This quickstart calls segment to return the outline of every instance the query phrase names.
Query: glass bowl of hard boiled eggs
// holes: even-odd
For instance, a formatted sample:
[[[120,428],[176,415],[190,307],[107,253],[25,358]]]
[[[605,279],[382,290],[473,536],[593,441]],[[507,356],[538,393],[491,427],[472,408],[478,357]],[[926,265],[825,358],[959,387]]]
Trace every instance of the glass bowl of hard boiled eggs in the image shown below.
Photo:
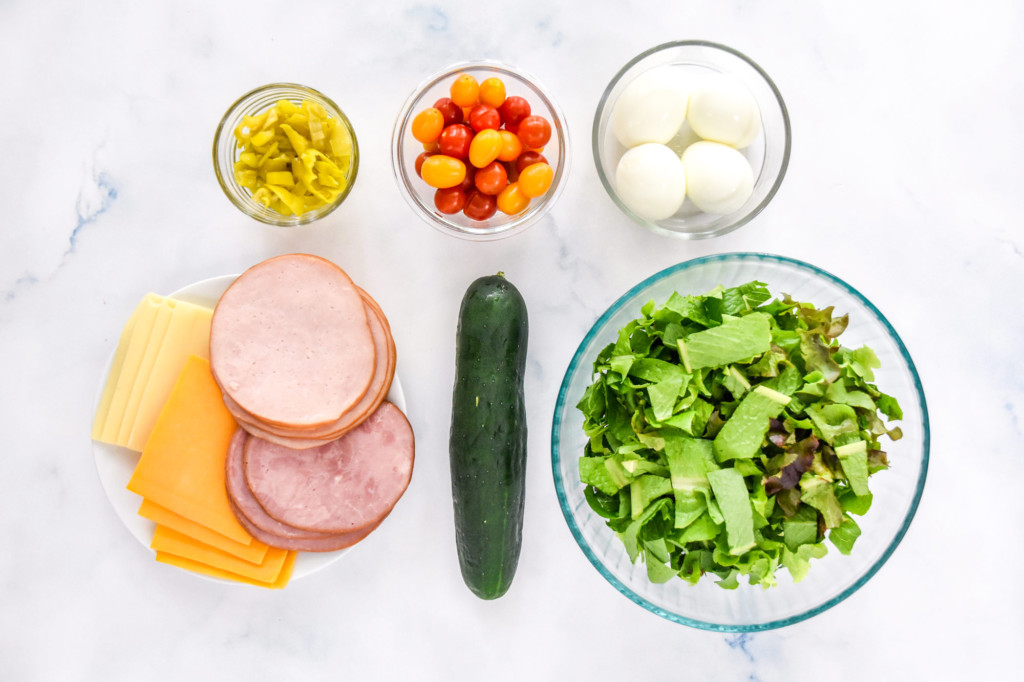
[[[599,177],[614,202],[633,220],[656,231],[688,240],[718,236],[739,228],[763,210],[777,192],[788,166],[791,138],[790,120],[783,98],[768,74],[757,63],[730,47],[704,41],[677,41],[653,47],[632,59],[614,76],[602,95],[593,123],[593,151]]]

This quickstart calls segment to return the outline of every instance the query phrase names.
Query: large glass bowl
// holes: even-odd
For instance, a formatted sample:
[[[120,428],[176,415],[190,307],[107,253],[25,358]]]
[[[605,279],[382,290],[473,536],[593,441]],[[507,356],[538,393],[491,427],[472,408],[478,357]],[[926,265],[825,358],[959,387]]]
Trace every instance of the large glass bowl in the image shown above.
[[[613,77],[603,93],[595,113],[592,136],[593,155],[600,180],[616,205],[633,220],[659,233],[685,239],[695,239],[719,236],[735,230],[749,222],[765,208],[778,191],[787,170],[791,143],[791,128],[787,108],[780,92],[765,70],[744,54],[730,47],[706,41],[690,40],[672,42],[656,46],[634,57]],[[613,133],[610,116],[620,96],[633,81],[652,70],[666,68],[691,84],[712,74],[724,74],[742,83],[757,103],[761,118],[761,132],[753,142],[741,151],[753,167],[754,183],[751,195],[742,206],[727,214],[703,213],[688,198],[674,215],[659,221],[650,221],[632,211],[620,197],[615,184],[616,168],[626,150]],[[676,141],[668,144],[679,152]]]
[[[549,211],[563,189],[569,165],[569,139],[565,118],[555,101],[536,78],[516,67],[494,61],[484,60],[454,64],[431,76],[417,86],[404,103],[396,120],[392,136],[392,167],[402,196],[420,218],[441,232],[468,240],[484,241],[500,239],[517,234],[534,224]],[[551,124],[551,139],[542,152],[554,171],[554,176],[550,187],[545,194],[532,200],[526,210],[514,215],[507,215],[499,211],[484,221],[473,220],[462,213],[450,215],[439,212],[434,203],[435,189],[429,186],[418,175],[415,168],[416,157],[424,151],[424,145],[416,140],[410,132],[412,121],[419,112],[432,106],[439,98],[448,97],[450,85],[462,73],[473,75],[479,82],[491,77],[498,77],[505,85],[508,96],[521,96],[529,102],[532,114],[543,116]]]
[[[924,393],[911,357],[893,327],[870,301],[842,280],[810,264],[778,256],[752,253],[734,253],[695,259],[671,267],[642,281],[619,298],[595,323],[575,353],[562,382],[554,413],[552,435],[552,461],[555,486],[561,508],[574,538],[595,568],[621,593],[639,605],[667,619],[701,629],[731,632],[767,630],[799,622],[834,606],[863,586],[895,551],[914,517],[924,488],[929,458],[929,421]],[[640,315],[640,307],[650,299],[662,304],[674,290],[684,294],[703,294],[719,285],[734,286],[752,280],[764,281],[775,296],[787,294],[820,307],[833,305],[837,314],[849,313],[849,326],[839,340],[845,347],[871,346],[882,363],[874,375],[879,389],[897,398],[903,410],[902,440],[884,443],[891,467],[870,477],[874,501],[866,515],[856,518],[863,532],[848,557],[830,546],[826,557],[812,561],[807,577],[797,584],[780,568],[777,586],[766,590],[741,581],[738,590],[718,588],[712,575],[693,586],[678,578],[662,584],[650,583],[642,560],[632,565],[620,540],[588,506],[578,472],[578,459],[584,449],[583,416],[575,406],[592,380],[593,361],[600,350],[617,338],[617,330]]]

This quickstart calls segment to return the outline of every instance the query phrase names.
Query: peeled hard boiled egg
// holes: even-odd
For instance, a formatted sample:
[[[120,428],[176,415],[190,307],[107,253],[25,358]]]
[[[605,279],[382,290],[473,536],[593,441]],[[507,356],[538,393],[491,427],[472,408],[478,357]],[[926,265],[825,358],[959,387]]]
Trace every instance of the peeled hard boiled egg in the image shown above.
[[[736,148],[744,148],[755,140],[761,129],[760,112],[754,97],[746,87],[735,78],[723,75],[703,78],[690,95],[687,116],[689,123],[697,134],[704,139],[727,144]]]
[[[621,157],[616,170],[616,187],[618,195],[625,205],[637,215],[649,221],[654,222],[668,218],[678,211],[686,197],[687,183],[683,165],[678,156],[664,144],[646,143],[631,148]]]
[[[661,66],[644,73],[628,85],[619,96],[611,111],[611,124],[613,132],[620,143],[628,148],[645,143],[666,143],[674,137],[686,118],[688,92],[685,80],[670,66]]]
[[[728,214],[742,207],[752,193],[754,181],[752,169],[747,159],[737,149],[717,142],[699,141],[689,146],[682,156],[682,163],[687,181],[686,192],[692,202],[702,211],[707,213]]]

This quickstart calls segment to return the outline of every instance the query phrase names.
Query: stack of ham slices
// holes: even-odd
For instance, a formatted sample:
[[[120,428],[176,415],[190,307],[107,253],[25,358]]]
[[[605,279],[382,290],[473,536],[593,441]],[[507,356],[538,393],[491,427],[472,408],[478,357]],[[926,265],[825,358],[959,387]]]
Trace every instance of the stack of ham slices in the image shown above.
[[[222,392],[225,406],[241,427],[232,439],[227,458],[226,485],[233,512],[254,538],[274,547],[307,551],[333,551],[354,544],[374,530],[393,508],[410,482],[414,458],[414,436],[408,420],[398,407],[386,401],[396,369],[396,350],[387,319],[376,302],[333,263],[311,254],[292,254],[266,260],[243,273],[222,296],[214,312],[210,332],[210,370]]]

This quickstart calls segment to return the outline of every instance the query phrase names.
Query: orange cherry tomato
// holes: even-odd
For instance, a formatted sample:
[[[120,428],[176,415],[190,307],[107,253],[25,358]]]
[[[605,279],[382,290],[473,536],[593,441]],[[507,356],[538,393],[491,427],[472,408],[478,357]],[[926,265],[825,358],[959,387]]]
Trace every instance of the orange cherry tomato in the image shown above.
[[[526,209],[530,202],[530,198],[524,194],[517,183],[511,183],[506,186],[497,197],[497,209],[508,215],[514,215],[519,213]]]
[[[459,185],[466,178],[466,167],[462,161],[442,154],[437,154],[424,160],[421,169],[421,174],[425,182],[432,187],[442,189]]]
[[[416,173],[422,177],[422,166],[425,160],[430,157],[436,155],[437,152],[433,151],[425,151],[418,155],[414,163]]]
[[[546,163],[537,163],[529,166],[521,171],[517,182],[522,192],[527,196],[533,198],[543,195],[550,187],[552,183],[554,172],[550,165]]]
[[[506,89],[504,84],[498,77],[490,77],[481,82],[479,86],[479,98],[481,102],[496,108],[501,106],[504,102],[506,97]]]
[[[450,87],[450,99],[459,106],[464,108],[473,106],[478,102],[480,88],[476,78],[469,74],[461,74],[455,80]]]
[[[484,129],[477,133],[473,138],[470,144],[469,155],[470,163],[477,168],[481,168],[496,160],[503,147],[503,141],[499,131],[492,129]]]
[[[413,120],[411,127],[411,131],[414,138],[425,144],[432,143],[436,141],[444,127],[444,117],[440,111],[434,107],[430,107],[417,114]]]
[[[502,147],[498,155],[498,160],[505,162],[516,161],[522,152],[523,148],[518,136],[506,130],[499,130],[502,141]]]

